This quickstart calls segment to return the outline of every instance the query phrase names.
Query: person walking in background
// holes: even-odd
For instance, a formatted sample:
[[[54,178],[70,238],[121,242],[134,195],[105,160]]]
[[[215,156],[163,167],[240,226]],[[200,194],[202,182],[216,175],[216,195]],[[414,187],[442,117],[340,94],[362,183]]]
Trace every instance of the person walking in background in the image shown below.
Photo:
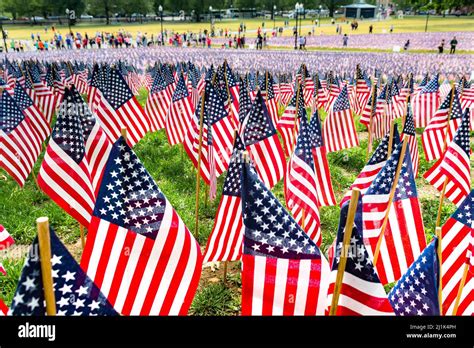
[[[369,27],[369,34],[372,34],[373,32],[373,27],[372,23]]]
[[[344,34],[343,39],[343,46],[344,48],[348,46],[348,38],[347,34]]]
[[[456,50],[456,45],[457,47],[458,42],[455,36],[454,36],[452,40],[450,42],[450,46],[451,46],[450,50],[450,54],[454,54]]]
[[[394,28],[393,23],[390,27],[390,33],[393,33]]]
[[[407,51],[409,47],[410,43],[410,39],[409,41],[408,39],[404,46],[404,50]]]
[[[443,38],[439,46],[438,47],[438,53],[441,54],[442,54],[444,50],[445,41]]]

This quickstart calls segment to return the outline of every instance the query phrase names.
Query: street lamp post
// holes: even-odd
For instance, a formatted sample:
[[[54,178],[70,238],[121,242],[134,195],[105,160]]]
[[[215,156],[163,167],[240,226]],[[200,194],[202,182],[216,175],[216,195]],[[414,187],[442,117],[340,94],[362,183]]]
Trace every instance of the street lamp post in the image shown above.
[[[164,46],[163,28],[163,9],[162,4],[161,6],[160,4],[158,9],[160,13],[161,32],[161,46]]]
[[[68,16],[68,21],[69,33],[72,34],[71,26],[72,22],[76,17],[75,16],[75,11],[73,10],[69,10],[68,7],[65,11]]]
[[[210,22],[210,28],[209,37],[211,37],[212,29],[212,10],[213,10],[212,6],[209,6],[209,10]]]
[[[4,20],[0,19],[0,28],[1,32],[4,45],[5,51],[7,53],[8,53],[8,49],[6,41],[6,36],[7,36],[4,30],[3,25],[3,21]]]
[[[295,35],[294,49],[297,50],[297,46],[298,32],[298,13],[300,4],[298,3],[296,3],[295,6],[295,17],[296,21],[295,28],[294,37]]]
[[[273,29],[275,30],[276,27],[275,22],[275,13],[277,8],[276,5],[273,5],[272,11],[273,23],[274,21]]]
[[[427,6],[427,12],[425,27],[425,31],[426,33],[428,28],[429,12],[430,8],[428,6],[429,5],[433,4],[432,3],[432,0],[430,0],[429,3]]]
[[[320,19],[321,17],[322,5],[319,5],[318,21],[318,25],[320,28],[321,24]]]
[[[304,13],[304,6],[302,2],[300,5],[300,11],[301,13],[302,11],[303,15],[299,14],[300,21],[299,26],[299,36],[301,36],[302,18],[303,20]]]

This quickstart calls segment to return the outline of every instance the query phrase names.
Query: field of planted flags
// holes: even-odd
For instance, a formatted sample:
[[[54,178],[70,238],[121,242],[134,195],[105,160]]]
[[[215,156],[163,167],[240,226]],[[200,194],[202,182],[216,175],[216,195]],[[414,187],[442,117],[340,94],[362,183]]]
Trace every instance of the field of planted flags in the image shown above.
[[[16,53],[3,56],[0,65],[0,310],[3,315],[401,315],[474,315],[474,200],[472,162],[474,111],[473,56],[335,52],[235,51],[159,48],[136,49],[71,52]]]

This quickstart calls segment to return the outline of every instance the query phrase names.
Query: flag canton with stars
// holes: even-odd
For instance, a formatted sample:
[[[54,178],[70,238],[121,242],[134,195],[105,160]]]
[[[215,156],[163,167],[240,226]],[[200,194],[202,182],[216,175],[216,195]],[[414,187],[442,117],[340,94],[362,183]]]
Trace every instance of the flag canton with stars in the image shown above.
[[[350,105],[349,103],[347,85],[343,87],[343,88],[339,95],[336,99],[333,106],[333,112],[338,112],[350,109]]]
[[[24,116],[22,112],[19,108],[17,104],[11,96],[4,90],[1,96],[0,103],[0,129],[7,134],[11,133],[24,119]]]
[[[94,216],[102,219],[152,239],[156,239],[162,222],[167,202],[165,197],[136,155],[125,142],[124,137],[120,137],[114,145],[107,163],[94,210]]]
[[[101,86],[101,74],[99,70],[99,66],[95,64],[92,72],[91,83],[91,87],[96,87],[100,88]]]
[[[458,208],[451,217],[455,219],[466,226],[474,230],[474,188],[470,193],[464,200]],[[474,235],[473,238],[474,240]]]
[[[74,107],[78,112],[78,116],[81,122],[84,141],[86,142],[96,122],[95,118],[87,105],[80,94],[73,85],[70,89],[65,91],[65,98],[69,95],[70,106]]]
[[[248,93],[248,90],[246,85],[241,79],[240,82],[241,80],[240,87],[241,85],[239,92],[239,121],[242,123],[245,117],[250,110],[252,106],[252,103]]]
[[[360,195],[359,198],[352,228],[350,243],[347,249],[347,261],[345,271],[346,272],[366,281],[374,283],[380,283],[380,281],[375,268],[369,256],[363,241],[362,230],[362,198]],[[332,267],[332,271],[337,271],[340,260],[340,256],[342,255],[344,234],[349,231],[344,231],[348,214],[350,201],[348,201],[342,206],[334,253],[335,251]]]
[[[403,130],[403,134],[406,134],[412,136],[416,136],[415,125],[413,117],[412,109],[410,104],[408,104],[407,109],[407,114],[405,120],[405,124]]]
[[[205,89],[204,112],[203,119],[208,125],[212,125],[216,123],[227,116],[227,112],[224,103],[215,87],[211,83],[207,82]],[[202,103],[201,101],[196,110],[196,114],[199,119],[200,117]]]
[[[223,189],[223,195],[241,197],[241,177],[242,155],[244,150],[245,152],[245,147],[239,135],[237,133],[234,143],[234,147],[232,155],[230,161]]]
[[[106,88],[102,92],[104,96],[111,106],[116,110],[129,101],[133,96],[127,84],[123,78],[115,68],[110,70],[109,82]]]
[[[374,181],[367,191],[366,195],[389,195],[391,190],[397,169],[398,161],[403,160],[399,177],[398,183],[394,183],[397,185],[394,196],[394,201],[397,201],[409,198],[417,198],[417,191],[413,173],[412,165],[408,149],[405,153],[405,158],[400,160],[401,150],[403,145],[403,141],[393,150],[392,155],[378,174]]]
[[[322,136],[321,127],[321,123],[319,118],[318,111],[316,110],[313,115],[310,121],[309,126],[309,133],[311,137],[311,147],[314,148],[318,148],[324,146],[324,141]]]
[[[470,112],[469,108],[466,108],[461,124],[456,132],[455,136],[454,137],[453,142],[465,152],[467,156],[470,156],[470,140],[469,136],[470,128]]]
[[[271,192],[265,186],[259,179],[255,171],[251,169],[250,165],[244,163],[242,168],[243,172],[242,195],[243,203],[243,218],[245,227],[244,238],[244,253],[248,255],[258,256],[259,255],[273,258],[296,259],[321,259],[320,250],[285,209]]]
[[[85,273],[60,241],[52,229],[50,229],[51,255],[53,285],[56,302],[57,316],[71,316],[118,315],[99,289]],[[26,259],[10,310],[10,315],[29,316],[46,316],[46,311],[40,261],[38,238],[36,238]]]
[[[246,146],[252,145],[257,143],[277,133],[273,125],[266,106],[264,102],[260,91],[258,91],[254,102],[248,116],[246,124],[244,130],[244,142]]]
[[[313,145],[313,141],[312,141],[314,137],[310,130],[309,123],[306,117],[306,112],[303,107],[304,113],[304,117],[301,118],[300,129],[299,131],[294,154],[300,158],[314,170],[314,162],[312,152]]]
[[[52,70],[49,66],[45,77],[45,81],[47,86],[52,87],[54,86],[53,76],[52,75]]]
[[[386,161],[388,154],[388,149],[390,137],[390,133],[387,133],[382,140],[368,162],[368,165],[374,165]],[[395,124],[394,130],[392,146],[392,150],[400,143],[398,130],[398,126],[396,125]]]
[[[33,68],[28,70],[29,72],[29,74],[34,84],[35,83],[41,83],[41,78],[40,73],[38,68],[34,67]]]
[[[150,90],[150,94],[153,94],[158,93],[166,89],[167,85],[161,73],[158,71],[155,75],[152,86]]]
[[[425,85],[421,91],[421,93],[433,93],[438,91],[439,85],[438,79],[438,75],[436,75]]]
[[[29,107],[33,106],[33,102],[29,95],[26,92],[21,86],[18,82],[15,86],[14,91],[14,96],[15,100],[20,108],[24,110]]]
[[[189,94],[187,89],[184,77],[185,76],[181,74],[175,90],[173,96],[173,102],[175,102],[182,99],[187,98]]]
[[[437,239],[435,238],[425,249],[398,282],[388,295],[388,299],[396,314],[400,316],[416,316],[439,315],[438,290],[438,279],[439,267],[437,255]]]

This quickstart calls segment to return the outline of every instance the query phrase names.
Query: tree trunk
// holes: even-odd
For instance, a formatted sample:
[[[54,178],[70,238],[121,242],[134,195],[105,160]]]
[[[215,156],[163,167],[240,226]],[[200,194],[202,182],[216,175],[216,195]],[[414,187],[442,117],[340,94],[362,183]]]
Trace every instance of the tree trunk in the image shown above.
[[[110,23],[110,12],[109,14],[110,9],[109,8],[108,1],[104,1],[104,7],[106,19],[106,25],[109,25]]]

